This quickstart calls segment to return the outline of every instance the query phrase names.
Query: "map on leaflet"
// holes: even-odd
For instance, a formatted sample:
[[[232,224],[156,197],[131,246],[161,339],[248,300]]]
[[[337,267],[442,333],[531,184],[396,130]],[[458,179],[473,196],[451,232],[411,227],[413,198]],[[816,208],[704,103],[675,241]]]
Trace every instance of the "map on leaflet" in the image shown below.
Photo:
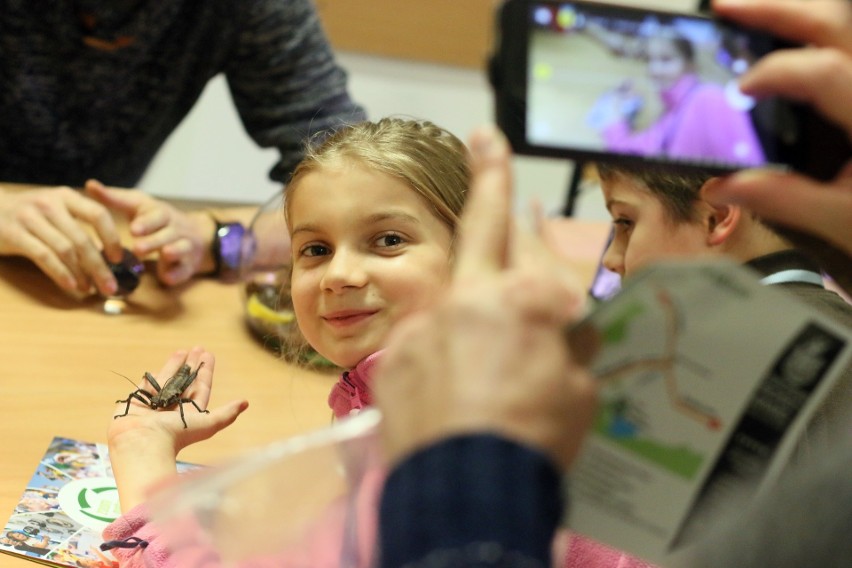
[[[601,384],[599,411],[591,433],[575,463],[568,486],[570,509],[566,523],[574,530],[652,561],[659,561],[679,544],[686,526],[738,479],[738,467],[747,462],[767,478],[785,463],[813,408],[852,359],[851,333],[775,287],[764,286],[750,269],[726,261],[662,263],[631,278],[617,296],[599,305],[574,331],[595,337],[601,348],[590,369]]]
[[[649,341],[646,352],[635,358],[623,353],[607,367],[597,366],[597,377],[606,384],[605,395],[595,428],[598,433],[642,458],[656,463],[674,473],[691,480],[697,474],[703,461],[703,452],[694,443],[702,441],[692,436],[687,438],[675,435],[665,427],[678,418],[686,419],[698,427],[713,433],[723,428],[720,414],[713,402],[705,396],[707,383],[711,380],[710,371],[703,365],[678,349],[679,330],[684,319],[683,311],[671,293],[659,286],[649,300],[639,298],[622,306],[603,330],[603,341],[609,352],[628,349],[640,339]],[[639,379],[632,381],[620,380],[634,376]]]

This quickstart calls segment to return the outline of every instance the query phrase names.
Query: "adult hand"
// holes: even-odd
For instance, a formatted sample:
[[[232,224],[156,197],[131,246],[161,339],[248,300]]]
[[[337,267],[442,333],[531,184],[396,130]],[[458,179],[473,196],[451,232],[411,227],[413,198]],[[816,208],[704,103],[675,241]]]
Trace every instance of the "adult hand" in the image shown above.
[[[111,261],[118,262],[123,257],[118,233],[109,211],[101,205],[69,187],[57,187],[15,191],[0,190],[0,255],[15,255],[29,258],[62,289],[72,292],[89,294],[93,284],[101,294],[110,295],[116,291],[117,284],[101,253],[101,247]]]
[[[177,455],[184,448],[193,443],[207,439],[231,424],[249,406],[246,400],[234,401],[207,412],[200,412],[190,403],[184,403],[185,428],[178,405],[165,409],[155,410],[138,399],[131,397],[129,405],[125,402],[118,402],[110,418],[107,436],[113,468],[123,511],[128,510],[145,499],[145,492],[152,483],[175,472]],[[197,373],[196,378],[180,397],[193,400],[201,410],[206,410],[210,399],[215,361],[214,356],[202,348],[196,347],[189,352],[179,351],[173,354],[155,377],[160,387],[164,387],[168,379],[176,373],[184,363]],[[153,395],[158,391],[144,378],[138,386]]]
[[[510,153],[507,141],[492,128],[475,133],[471,142],[474,179],[461,227],[453,280],[446,298],[430,311],[403,322],[390,341],[375,383],[376,403],[383,413],[382,437],[391,465],[414,450],[454,434],[494,432],[543,451],[566,469],[576,453],[594,413],[596,388],[590,376],[573,362],[564,337],[564,326],[579,317],[587,293],[542,242],[529,235],[522,249],[512,220]]]
[[[213,219],[202,212],[184,213],[173,206],[140,191],[108,188],[96,180],[89,180],[85,186],[85,193],[110,209],[120,212],[128,218],[130,231],[135,240],[131,247],[132,251],[141,258],[157,252],[157,276],[162,283],[171,286],[186,282],[196,274],[212,270],[211,242],[214,229]]]
[[[713,6],[717,14],[745,25],[760,28],[782,37],[804,43],[807,47],[777,51],[762,58],[741,80],[741,90],[756,97],[776,95],[809,103],[825,116],[840,125],[852,138],[852,3],[836,0],[715,0]],[[750,170],[730,176],[708,190],[707,199],[741,204],[765,219],[816,237],[806,247],[818,256],[832,276],[845,288],[852,291],[852,267],[848,255],[852,255],[852,163],[826,184],[797,174],[760,170]]]

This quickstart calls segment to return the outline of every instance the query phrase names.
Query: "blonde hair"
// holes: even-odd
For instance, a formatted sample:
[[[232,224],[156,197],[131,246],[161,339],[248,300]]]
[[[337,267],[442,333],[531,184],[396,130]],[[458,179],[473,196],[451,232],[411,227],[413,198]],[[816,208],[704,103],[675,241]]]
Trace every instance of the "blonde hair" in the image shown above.
[[[470,179],[466,147],[456,136],[428,121],[385,118],[375,122],[362,122],[346,126],[328,137],[319,146],[306,148],[305,156],[295,169],[288,184],[284,199],[284,211],[289,225],[289,208],[290,198],[304,176],[321,168],[334,166],[344,162],[355,162],[372,169],[400,179],[421,196],[440,220],[454,233],[461,213]]]
[[[446,225],[454,238],[467,193],[471,176],[467,160],[467,149],[463,142],[450,132],[428,121],[396,118],[384,118],[376,122],[361,122],[345,126],[322,140],[319,144],[308,144],[304,157],[294,170],[284,194],[284,212],[288,227],[292,226],[290,216],[291,197],[299,188],[300,181],[308,174],[326,168],[333,168],[345,163],[355,163],[401,180],[426,203],[434,215]],[[283,356],[286,361],[314,367],[318,366],[316,357],[303,337],[296,322],[289,334],[281,339]],[[289,277],[281,296],[289,301]]]

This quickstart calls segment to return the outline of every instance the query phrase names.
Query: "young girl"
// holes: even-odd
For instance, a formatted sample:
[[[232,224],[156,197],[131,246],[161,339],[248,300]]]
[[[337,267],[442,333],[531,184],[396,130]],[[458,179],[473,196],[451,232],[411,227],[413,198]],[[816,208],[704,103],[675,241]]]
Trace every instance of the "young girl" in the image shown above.
[[[348,369],[334,388],[329,401],[337,418],[370,404],[369,377],[392,327],[404,317],[429,306],[448,282],[453,239],[470,178],[464,143],[448,132],[428,122],[386,119],[373,123],[359,123],[341,129],[315,148],[310,148],[294,172],[286,192],[284,208],[290,234],[292,257],[291,295],[301,333],[315,350],[338,366]],[[233,422],[247,406],[247,401],[235,401],[204,414],[187,405],[185,429],[178,412],[155,411],[133,399],[128,415],[113,419],[108,434],[110,457],[124,515],[103,532],[122,566],[172,566],[176,560],[168,549],[169,538],[147,522],[144,492],[154,481],[174,475],[177,453],[190,444],[209,437]],[[214,365],[213,355],[200,348],[172,355],[158,377],[170,377],[184,362],[199,374],[186,394],[202,408],[207,408]],[[318,553],[329,558],[311,558],[311,565],[336,565],[333,551],[339,551],[340,525],[330,527]],[[272,565],[288,565],[288,559],[279,557]],[[123,546],[143,541],[148,544],[129,548]],[[124,414],[124,403],[115,414]]]
[[[342,418],[371,404],[370,379],[393,326],[407,316],[430,306],[449,280],[454,238],[470,177],[464,145],[454,136],[428,122],[384,119],[376,123],[363,123],[346,127],[309,152],[294,172],[286,193],[284,208],[291,239],[292,263],[291,296],[300,330],[315,351],[346,370],[328,399],[336,417]],[[103,532],[122,566],[187,566],[210,553],[201,546],[187,546],[177,554],[167,546],[173,541],[148,522],[143,492],[154,481],[174,474],[177,452],[188,444],[209,437],[234,421],[247,405],[239,400],[204,414],[187,407],[185,429],[177,412],[154,411],[133,401],[128,415],[115,419],[109,429],[110,456],[124,515]],[[320,519],[321,526],[301,548],[299,558],[286,554],[251,562],[248,566],[339,566],[347,513],[337,510]],[[384,471],[367,474],[357,490],[358,506],[357,566],[371,563],[376,523],[375,499],[383,481]],[[214,363],[213,356],[201,348],[174,354],[159,376],[171,376],[184,362],[199,373],[188,394],[204,409],[207,405]],[[575,536],[570,548],[585,559],[606,553],[609,566],[616,567],[622,555]]]

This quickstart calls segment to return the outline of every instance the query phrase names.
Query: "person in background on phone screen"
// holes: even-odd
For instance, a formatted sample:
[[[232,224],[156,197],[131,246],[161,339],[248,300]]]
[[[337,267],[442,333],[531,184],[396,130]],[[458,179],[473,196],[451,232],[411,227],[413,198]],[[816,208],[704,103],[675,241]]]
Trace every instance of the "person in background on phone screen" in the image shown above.
[[[637,43],[632,51],[626,52],[620,48],[622,35],[591,23],[584,29],[617,55],[638,57],[647,62],[647,76],[659,98],[661,112],[647,127],[639,128],[637,124],[641,109],[648,106],[629,80],[602,95],[595,109],[597,116],[595,123],[602,137],[606,150],[643,155],[698,159],[745,165],[762,165],[766,159],[749,113],[751,100],[742,96],[732,82],[728,87],[700,78],[697,45],[672,28],[663,28],[653,36]],[[745,66],[747,59],[738,58],[738,64]]]
[[[506,241],[506,229],[494,220],[511,187],[509,150],[486,151],[496,143],[493,137],[470,144],[488,158],[474,167],[474,183],[460,241],[455,279],[444,302],[403,329],[389,346],[375,383],[377,405],[382,411],[384,444],[392,466],[382,497],[380,544],[382,567],[549,566],[552,562],[550,538],[561,519],[560,472],[567,471],[589,424],[593,393],[580,366],[561,341],[565,316],[558,276],[551,270],[525,272]],[[681,568],[732,566],[743,568],[847,567],[851,557],[852,439],[847,432],[827,443],[754,503],[734,503],[735,510],[689,555],[669,564]],[[846,0],[715,0],[714,7],[721,15],[810,46],[776,53],[759,62],[742,80],[743,91],[756,96],[775,94],[809,102],[852,135],[852,5]],[[741,204],[762,218],[811,234],[817,247],[838,252],[824,267],[844,289],[852,293],[852,171],[848,167],[827,183],[790,173],[751,170],[722,179],[705,192],[709,204]],[[501,373],[481,363],[500,360]],[[533,346],[536,365],[528,366]]]

